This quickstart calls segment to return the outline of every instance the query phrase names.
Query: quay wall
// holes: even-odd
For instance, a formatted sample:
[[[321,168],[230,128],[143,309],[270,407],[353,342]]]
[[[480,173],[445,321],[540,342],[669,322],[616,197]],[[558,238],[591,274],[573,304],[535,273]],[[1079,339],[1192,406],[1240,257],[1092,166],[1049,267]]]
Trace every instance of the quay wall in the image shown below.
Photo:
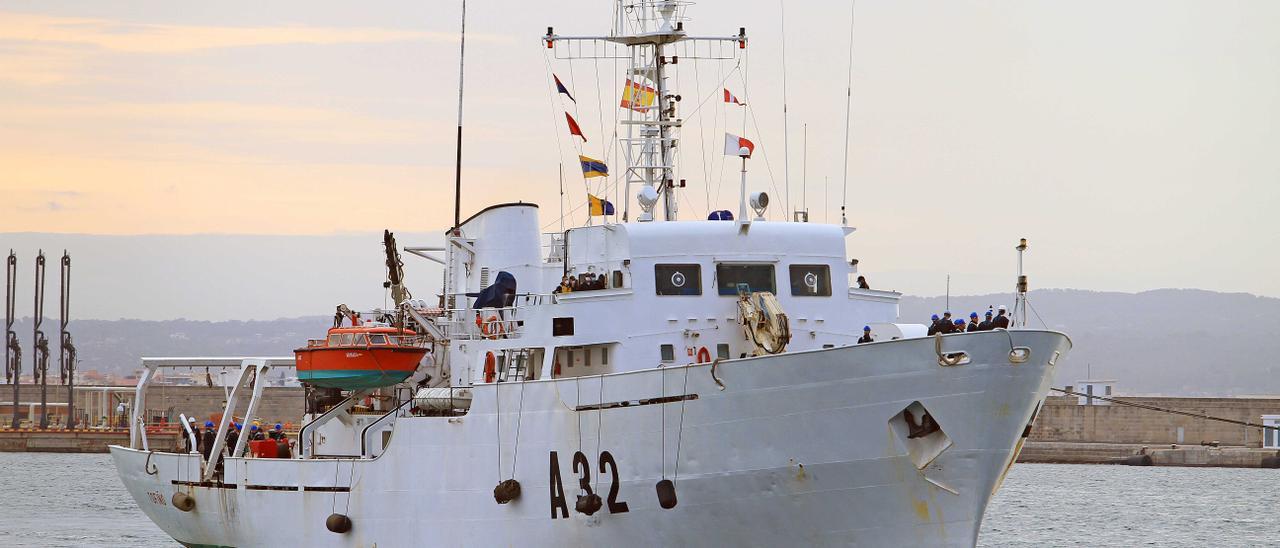
[[[1260,448],[1262,444],[1262,429],[1206,419],[1211,416],[1259,424],[1263,414],[1280,414],[1280,397],[1222,398],[1134,397],[1117,396],[1112,399],[1164,408],[1197,415],[1188,416],[1115,404],[1103,405],[1079,405],[1076,396],[1052,396],[1047,399],[1033,426],[1029,441],[1164,445],[1181,444],[1196,445],[1217,441],[1220,445]]]
[[[64,430],[13,429],[3,428],[0,432],[0,452],[43,452],[66,453],[108,453],[108,445],[129,446],[129,430],[114,429],[94,430],[90,429]],[[156,432],[148,435],[148,445],[151,450],[170,452],[177,450],[180,443],[175,429],[164,432]]]
[[[145,410],[148,422],[154,424],[165,418],[170,422],[177,422],[179,413],[195,417],[201,423],[222,412],[225,404],[225,395],[223,387],[150,385],[145,395]],[[120,401],[132,408],[135,392],[135,386],[120,387],[77,387],[75,398],[78,425],[100,425],[105,410],[113,424],[118,421],[115,411]],[[257,414],[265,423],[290,422],[297,426],[304,412],[303,388],[299,387],[266,387]],[[39,385],[24,385],[19,386],[20,418],[28,426],[39,422],[40,396]],[[47,395],[51,425],[65,424],[67,390],[65,386],[49,385]],[[13,388],[11,384],[0,384],[0,426],[6,427],[11,423],[12,413]],[[238,415],[242,415],[247,406],[250,393],[245,391],[238,408]],[[31,403],[36,403],[34,416],[28,416]]]

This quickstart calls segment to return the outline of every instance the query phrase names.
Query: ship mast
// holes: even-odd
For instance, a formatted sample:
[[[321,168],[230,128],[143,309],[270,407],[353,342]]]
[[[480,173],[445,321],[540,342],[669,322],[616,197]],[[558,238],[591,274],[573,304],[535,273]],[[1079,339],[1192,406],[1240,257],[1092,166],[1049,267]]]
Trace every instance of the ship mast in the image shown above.
[[[626,126],[625,137],[620,138],[627,166],[624,173],[625,189],[624,221],[629,220],[631,188],[634,184],[641,187],[636,197],[642,211],[636,220],[651,221],[658,201],[663,203],[663,218],[668,221],[677,219],[678,206],[676,193],[681,184],[677,182],[674,150],[678,144],[678,132],[684,121],[676,115],[681,97],[669,86],[667,65],[676,65],[682,59],[733,59],[746,44],[745,29],[739,29],[739,35],[698,37],[686,35],[684,11],[691,2],[676,0],[641,0],[626,4],[617,0],[615,28],[609,36],[559,36],[551,26],[543,39],[548,49],[553,49],[557,59],[627,59],[629,63],[623,93],[630,101],[627,118],[618,122]],[[683,55],[673,55],[677,43],[694,43],[694,47],[685,48]],[[698,43],[707,44],[704,52]],[[625,46],[624,51],[614,45]]]

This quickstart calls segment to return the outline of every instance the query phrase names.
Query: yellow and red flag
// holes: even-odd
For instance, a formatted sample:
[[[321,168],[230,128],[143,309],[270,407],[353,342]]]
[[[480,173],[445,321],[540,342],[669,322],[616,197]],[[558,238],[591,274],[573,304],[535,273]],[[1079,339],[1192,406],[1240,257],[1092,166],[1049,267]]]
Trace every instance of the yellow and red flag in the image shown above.
[[[656,91],[653,87],[628,79],[625,84],[620,107],[627,108],[639,112],[645,112],[655,104],[656,98]]]

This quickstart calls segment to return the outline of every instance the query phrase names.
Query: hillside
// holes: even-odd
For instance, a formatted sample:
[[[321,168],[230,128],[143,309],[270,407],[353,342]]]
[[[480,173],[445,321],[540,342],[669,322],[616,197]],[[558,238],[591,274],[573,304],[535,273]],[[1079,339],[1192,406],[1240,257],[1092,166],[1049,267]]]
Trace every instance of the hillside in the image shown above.
[[[1162,289],[1133,294],[1076,290],[1040,290],[1030,293],[1030,303],[1048,328],[1069,333],[1075,345],[1055,377],[1056,387],[1089,377],[1117,379],[1119,392],[1178,395],[1248,395],[1280,393],[1280,340],[1272,332],[1280,318],[1280,300],[1239,293]],[[900,310],[902,321],[924,323],[932,313],[943,311],[944,298],[903,298]],[[1011,295],[951,297],[951,310],[956,314],[983,313],[989,305],[1012,304]],[[1041,327],[1041,323],[1033,313],[1030,326]]]
[[[1069,333],[1075,345],[1071,355],[1057,366],[1056,387],[1088,377],[1118,379],[1121,393],[1184,395],[1280,394],[1280,339],[1271,333],[1280,319],[1280,299],[1196,290],[1156,290],[1136,294],[1074,290],[1041,290],[1031,293],[1030,301],[1047,327]],[[122,373],[136,369],[140,356],[211,355],[287,355],[307,338],[322,334],[332,320],[326,315],[262,321],[197,321],[91,320],[73,321],[70,327],[80,352],[81,370]],[[930,314],[943,311],[944,298],[903,297],[900,321],[911,323],[926,323]],[[959,315],[985,311],[989,305],[1013,304],[1009,294],[951,297],[951,310]],[[26,354],[25,372],[30,372],[30,322],[28,318],[15,324]],[[44,328],[53,343],[56,361],[57,323],[49,319]],[[1032,327],[1041,326],[1033,316]]]

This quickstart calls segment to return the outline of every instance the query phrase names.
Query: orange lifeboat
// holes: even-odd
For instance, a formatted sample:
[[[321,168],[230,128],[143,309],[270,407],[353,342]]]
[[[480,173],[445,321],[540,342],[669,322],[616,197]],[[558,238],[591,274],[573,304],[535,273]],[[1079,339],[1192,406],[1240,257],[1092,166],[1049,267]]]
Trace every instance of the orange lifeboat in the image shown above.
[[[348,327],[336,327],[329,329],[326,338],[310,340],[307,346],[294,350],[299,381],[313,386],[351,390],[389,386],[402,382],[411,376],[428,350],[427,339],[411,330],[380,324],[366,324]]]

